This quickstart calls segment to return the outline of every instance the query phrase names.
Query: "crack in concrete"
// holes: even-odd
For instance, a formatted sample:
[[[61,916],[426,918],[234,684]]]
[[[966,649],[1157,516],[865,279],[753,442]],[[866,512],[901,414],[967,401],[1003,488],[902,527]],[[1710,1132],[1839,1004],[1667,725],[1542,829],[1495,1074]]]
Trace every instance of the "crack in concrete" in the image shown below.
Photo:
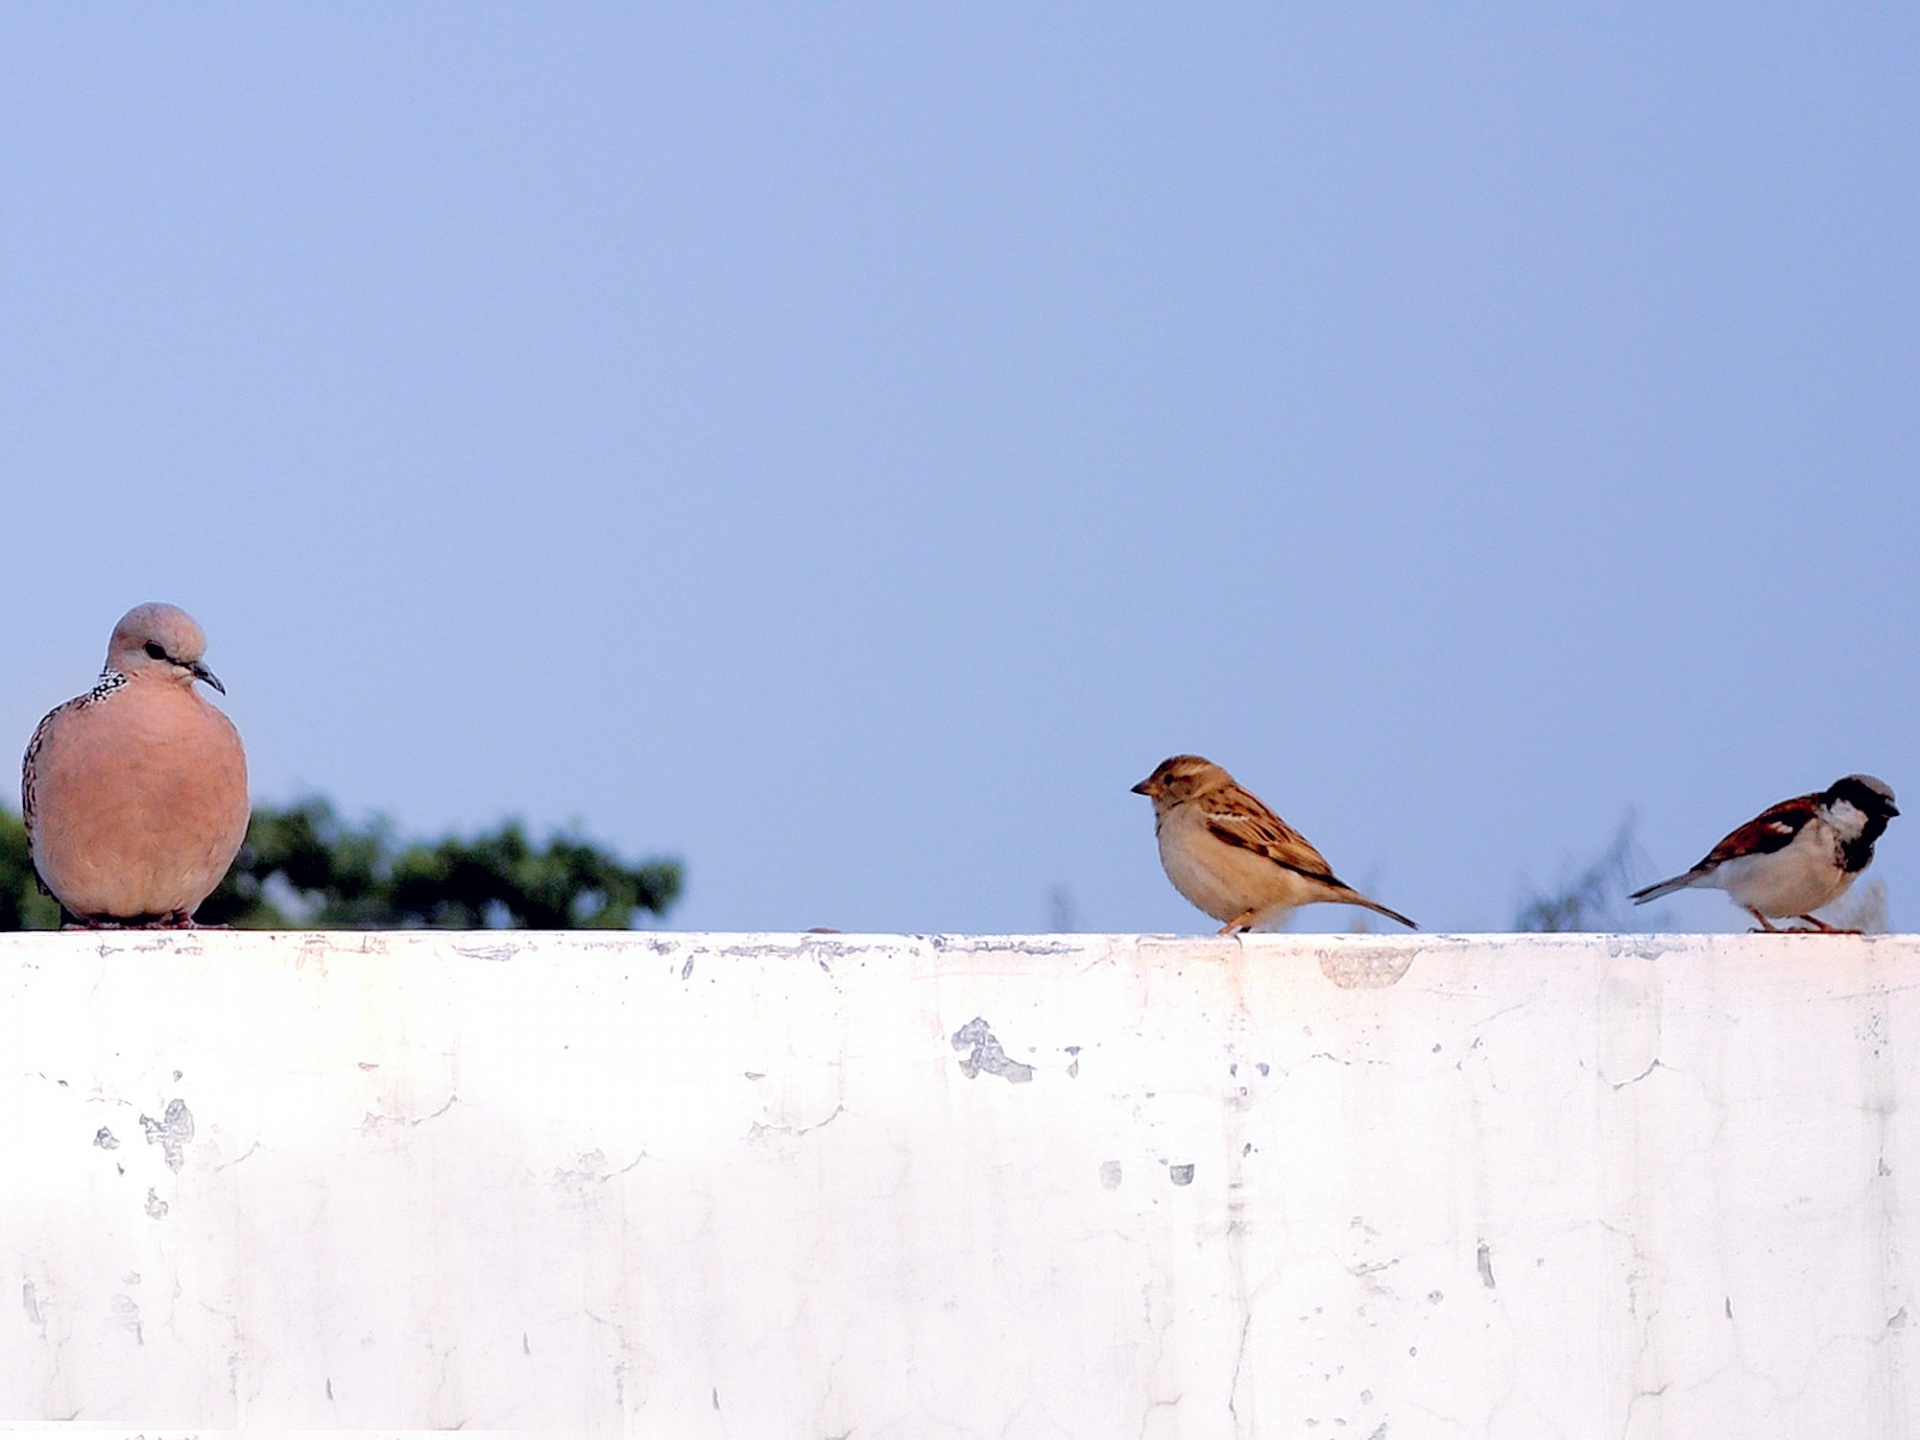
[[[844,1105],[836,1104],[835,1108],[824,1119],[809,1125],[773,1125],[757,1122],[751,1124],[747,1138],[757,1140],[769,1135],[782,1134],[798,1137],[811,1133],[824,1127],[846,1112]]]
[[[361,1127],[362,1131],[377,1130],[384,1127],[396,1126],[417,1127],[447,1114],[458,1101],[458,1095],[453,1093],[441,1107],[427,1115],[416,1117],[379,1115],[367,1111]]]

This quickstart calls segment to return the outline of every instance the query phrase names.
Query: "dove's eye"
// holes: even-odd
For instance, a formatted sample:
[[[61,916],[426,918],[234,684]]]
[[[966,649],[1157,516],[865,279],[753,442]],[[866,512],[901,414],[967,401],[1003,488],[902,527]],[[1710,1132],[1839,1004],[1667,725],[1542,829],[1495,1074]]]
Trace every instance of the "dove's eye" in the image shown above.
[[[147,642],[144,647],[145,653],[151,658],[157,660],[164,660],[168,658],[166,652],[162,646],[154,642]]]

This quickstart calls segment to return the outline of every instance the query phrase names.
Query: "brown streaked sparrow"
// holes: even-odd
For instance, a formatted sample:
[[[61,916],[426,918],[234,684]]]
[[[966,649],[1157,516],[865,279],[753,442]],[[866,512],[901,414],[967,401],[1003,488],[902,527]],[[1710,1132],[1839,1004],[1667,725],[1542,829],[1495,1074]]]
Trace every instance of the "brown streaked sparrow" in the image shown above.
[[[1366,908],[1413,929],[1416,923],[1341,882],[1315,848],[1219,766],[1196,755],[1171,756],[1131,790],[1152,800],[1160,858],[1170,880],[1183,897],[1224,925],[1220,933],[1243,932],[1282,918],[1303,903],[1340,903]]]

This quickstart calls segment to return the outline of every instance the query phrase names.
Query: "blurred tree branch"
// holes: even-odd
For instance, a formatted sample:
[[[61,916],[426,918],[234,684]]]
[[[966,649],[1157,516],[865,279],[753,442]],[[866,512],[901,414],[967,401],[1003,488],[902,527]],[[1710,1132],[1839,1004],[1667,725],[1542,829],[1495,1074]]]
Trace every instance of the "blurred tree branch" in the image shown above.
[[[1635,819],[1629,814],[1605,849],[1588,867],[1565,876],[1557,886],[1545,892],[1537,892],[1524,902],[1515,920],[1515,930],[1523,932],[1628,932],[1639,928],[1628,895],[1638,874],[1648,869],[1647,859],[1634,836]]]

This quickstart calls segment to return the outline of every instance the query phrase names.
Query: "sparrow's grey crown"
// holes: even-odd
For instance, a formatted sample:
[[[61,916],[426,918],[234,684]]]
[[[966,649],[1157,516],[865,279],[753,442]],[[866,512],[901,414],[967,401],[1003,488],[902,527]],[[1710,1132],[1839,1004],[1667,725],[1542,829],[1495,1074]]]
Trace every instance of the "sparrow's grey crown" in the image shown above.
[[[1872,775],[1854,774],[1842,778],[1829,787],[1822,798],[1828,803],[1845,802],[1867,814],[1891,817],[1899,814],[1891,787]]]

